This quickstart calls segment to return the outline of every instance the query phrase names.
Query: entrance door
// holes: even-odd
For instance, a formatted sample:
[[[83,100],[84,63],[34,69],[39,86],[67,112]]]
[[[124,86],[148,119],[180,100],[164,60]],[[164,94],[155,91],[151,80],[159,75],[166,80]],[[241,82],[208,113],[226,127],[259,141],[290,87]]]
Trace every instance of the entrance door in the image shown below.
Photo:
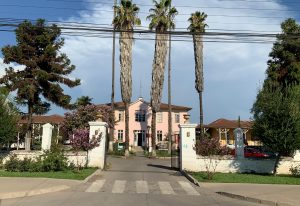
[[[138,133],[138,146],[143,146],[143,133]]]

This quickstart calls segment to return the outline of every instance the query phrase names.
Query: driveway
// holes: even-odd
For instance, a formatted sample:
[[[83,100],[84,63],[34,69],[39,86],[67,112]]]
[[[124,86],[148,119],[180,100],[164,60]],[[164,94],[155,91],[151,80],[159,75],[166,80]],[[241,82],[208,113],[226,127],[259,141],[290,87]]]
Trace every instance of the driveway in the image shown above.
[[[37,206],[41,205],[45,206],[52,205],[75,206],[79,205],[90,206],[96,205],[107,206],[116,206],[127,205],[134,206],[145,205],[154,206],[167,205],[178,206],[187,205],[232,206],[257,205],[254,204],[221,196],[214,193],[203,188],[194,186],[183,176],[177,171],[170,169],[170,160],[149,159],[144,157],[132,157],[127,159],[119,158],[109,157],[107,161],[110,166],[108,170],[96,175],[87,182],[73,188],[67,191],[32,197],[9,200],[3,200],[0,206],[28,206]]]

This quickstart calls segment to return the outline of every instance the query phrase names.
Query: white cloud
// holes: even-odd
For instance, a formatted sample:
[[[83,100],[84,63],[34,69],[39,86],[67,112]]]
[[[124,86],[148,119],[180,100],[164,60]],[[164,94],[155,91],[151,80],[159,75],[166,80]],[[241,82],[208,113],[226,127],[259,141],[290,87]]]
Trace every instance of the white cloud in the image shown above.
[[[205,42],[204,47],[205,87],[204,97],[205,109],[205,121],[209,122],[221,117],[235,119],[239,115],[245,119],[250,117],[249,111],[255,99],[258,85],[263,81],[269,52],[272,48],[272,44],[245,44],[223,43],[213,43]],[[83,83],[80,88],[70,91],[74,97],[85,95],[92,96],[97,103],[110,101],[111,83],[111,58],[112,40],[103,38],[73,37],[67,35],[64,50],[77,67],[73,75],[82,79]],[[266,9],[284,9],[285,7],[276,1],[252,3],[211,0],[212,1],[202,1],[192,0],[188,1],[174,0],[174,5],[180,5],[184,4],[202,6],[208,15],[209,32],[213,29],[240,30],[250,30],[272,32],[280,31],[280,23],[285,18],[279,19],[241,17],[231,18],[223,16],[212,16],[217,14],[236,16],[255,16],[259,17],[274,16],[288,16],[285,12],[268,10],[243,10],[207,9],[203,7],[244,7]],[[193,47],[192,42],[173,42],[172,47],[173,90],[172,95],[174,104],[193,106],[192,121],[198,121],[198,97],[194,87],[194,70]],[[140,84],[142,84],[142,95],[149,100],[151,80],[151,71],[154,48],[154,41],[141,41],[137,40],[134,45],[133,62],[133,100],[140,95]],[[73,17],[67,20],[81,23],[110,24],[113,13],[102,11],[82,12],[80,18]],[[116,99],[120,101],[119,74],[119,54],[117,46],[116,59]],[[181,15],[176,18],[178,28],[186,28],[188,16]],[[90,3],[88,7],[101,10],[112,10],[110,6]],[[195,8],[178,8],[180,14],[188,14],[194,12]],[[141,14],[142,24],[146,26],[149,22],[145,20],[145,14]],[[136,4],[150,4],[145,0],[135,0]],[[149,8],[142,7],[141,12],[147,12]],[[166,85],[163,98],[166,102]]]

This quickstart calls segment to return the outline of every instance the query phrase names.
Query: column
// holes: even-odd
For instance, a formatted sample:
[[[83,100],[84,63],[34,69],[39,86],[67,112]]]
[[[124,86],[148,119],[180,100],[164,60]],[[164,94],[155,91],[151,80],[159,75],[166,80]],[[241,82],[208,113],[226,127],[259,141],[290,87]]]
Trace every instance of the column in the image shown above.
[[[89,139],[93,138],[94,136],[98,137],[97,136],[101,135],[101,139],[99,143],[99,146],[89,151],[88,158],[88,166],[91,167],[98,167],[103,169],[105,165],[105,152],[106,148],[105,147],[106,143],[107,125],[105,122],[89,122],[90,130]]]
[[[197,124],[182,124],[184,125],[179,125],[180,129],[180,170],[193,170],[193,166],[195,165],[196,159],[197,157],[196,152],[194,149],[196,142],[196,130]]]
[[[48,123],[42,126],[43,130],[42,139],[41,149],[44,150],[50,150],[51,146],[52,136],[52,132],[54,127],[50,124]]]

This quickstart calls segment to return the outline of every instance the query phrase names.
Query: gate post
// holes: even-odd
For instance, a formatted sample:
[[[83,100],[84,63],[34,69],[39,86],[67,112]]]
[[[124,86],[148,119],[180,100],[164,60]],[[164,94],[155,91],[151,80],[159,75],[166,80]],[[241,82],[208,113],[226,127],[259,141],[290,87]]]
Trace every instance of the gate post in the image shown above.
[[[89,151],[88,160],[88,166],[93,167],[98,167],[102,169],[104,168],[105,160],[106,140],[107,124],[104,122],[89,122],[90,130],[89,138],[91,139],[92,138],[95,136],[102,134],[100,144],[99,142],[99,146]]]
[[[183,125],[179,125],[180,129],[180,170],[190,170],[194,167],[196,160],[197,157],[195,149],[196,139],[196,132],[195,130],[197,126],[197,124],[181,124]]]
[[[42,125],[43,130],[42,137],[41,150],[50,150],[51,147],[52,133],[54,127],[49,123]]]

